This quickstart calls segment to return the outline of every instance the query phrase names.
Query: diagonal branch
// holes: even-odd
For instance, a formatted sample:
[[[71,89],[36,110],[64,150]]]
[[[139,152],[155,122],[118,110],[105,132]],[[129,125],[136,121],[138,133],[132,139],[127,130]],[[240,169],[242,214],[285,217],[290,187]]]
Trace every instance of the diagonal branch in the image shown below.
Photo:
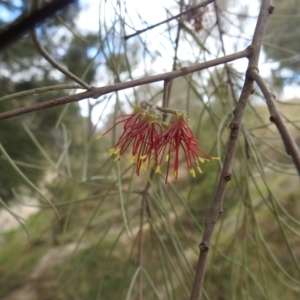
[[[251,56],[251,50],[248,46],[248,48],[242,51],[229,55],[219,58],[215,59],[205,62],[196,64],[188,67],[184,67],[178,70],[173,71],[151,76],[134,80],[127,82],[119,83],[102,87],[97,88],[93,87],[87,91],[72,95],[54,99],[40,103],[34,104],[30,106],[23,107],[12,110],[6,112],[0,113],[0,120],[9,118],[27,113],[44,109],[72,102],[76,102],[84,99],[91,98],[97,98],[101,96],[109,93],[118,91],[142,85],[156,82],[160,81],[169,80],[208,68],[243,58]]]
[[[184,15],[195,11],[196,10],[202,7],[204,7],[211,3],[215,1],[216,0],[208,0],[206,1],[205,1],[178,14],[163,21],[150,26],[144,29],[136,31],[134,34],[129,35],[122,37],[126,40],[133,37],[145,32],[161,25],[167,23]]]
[[[300,156],[299,149],[295,141],[289,131],[285,125],[284,121],[277,107],[275,100],[275,96],[270,90],[263,79],[259,74],[257,68],[251,68],[250,75],[255,81],[260,88],[266,100],[267,104],[270,114],[270,121],[275,123],[284,143],[287,153],[291,156],[298,171],[300,176]]]
[[[66,69],[60,64],[51,57],[51,56],[45,49],[41,44],[38,39],[34,28],[32,28],[30,32],[31,33],[31,37],[34,44],[39,52],[52,66],[71,79],[76,82],[83,87],[89,90],[90,88],[90,86],[83,81],[74,74]]]
[[[73,0],[53,0],[49,3],[47,3],[42,7],[32,12],[28,15],[24,17],[23,15],[3,30],[0,33],[0,49],[3,48],[26,32],[32,27],[40,22],[45,21],[49,17],[54,14],[59,10],[73,2],[76,2]]]
[[[205,231],[201,242],[199,246],[200,252],[190,300],[197,300],[202,296],[203,284],[207,260],[215,224],[219,216],[223,211],[222,206],[227,184],[231,179],[231,174],[234,157],[236,149],[238,135],[242,122],[244,111],[248,100],[254,90],[254,81],[249,75],[249,71],[247,71],[243,88],[236,108],[234,112],[234,118],[230,125],[231,130],[224,162],[214,200],[211,209],[207,218],[205,221]],[[248,70],[250,70],[258,64],[262,41],[265,33],[266,25],[269,14],[272,12],[271,0],[264,0],[262,3],[256,26],[254,33],[251,47],[252,51],[252,54],[249,59]]]

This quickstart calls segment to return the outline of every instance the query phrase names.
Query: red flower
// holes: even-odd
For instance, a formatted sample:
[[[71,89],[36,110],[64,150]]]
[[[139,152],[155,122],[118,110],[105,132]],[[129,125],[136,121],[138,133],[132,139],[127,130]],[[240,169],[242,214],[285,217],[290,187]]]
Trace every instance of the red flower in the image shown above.
[[[179,161],[179,152],[181,147],[183,149],[187,165],[190,172],[193,177],[197,176],[193,167],[193,163],[200,174],[202,171],[199,165],[199,162],[202,162],[217,158],[212,157],[199,148],[198,144],[199,144],[186,120],[186,115],[182,113],[178,113],[171,118],[170,124],[166,131],[163,133],[162,137],[158,146],[157,152],[159,155],[159,160],[157,163],[156,173],[160,173],[160,166],[164,157],[165,157],[167,164],[167,168],[165,182],[167,184],[170,165],[171,157],[174,156],[173,171],[174,178],[177,179],[178,177]],[[204,157],[204,158],[200,156],[201,153]]]
[[[212,157],[203,151],[198,145],[199,144],[186,120],[186,114],[182,113],[177,113],[171,119],[169,126],[157,121],[159,117],[156,113],[154,105],[148,110],[144,107],[135,107],[134,112],[129,115],[123,115],[117,118],[115,125],[103,134],[103,136],[119,124],[124,123],[123,128],[123,132],[116,143],[113,148],[109,150],[110,155],[116,155],[115,161],[119,160],[128,147],[132,146],[130,163],[136,163],[136,174],[139,175],[141,168],[149,172],[152,167],[156,166],[155,173],[160,173],[160,167],[164,158],[167,163],[167,167],[165,181],[167,184],[171,161],[173,160],[173,174],[176,180],[178,178],[179,162],[179,157],[180,147],[183,150],[188,168],[194,178],[196,175],[194,167],[201,173],[203,173],[198,163],[218,158]]]
[[[122,121],[117,121],[115,125],[103,134],[103,135],[107,133],[117,125],[121,123],[125,122],[123,128],[124,130],[117,142],[112,149],[109,150],[110,155],[116,154],[117,156],[114,161],[120,160],[121,155],[125,152],[128,147],[132,144],[132,152],[131,163],[136,163],[136,172],[138,176],[141,168],[149,171],[149,170],[154,164],[153,158],[156,154],[153,154],[160,139],[162,132],[161,125],[156,121],[158,117],[154,112],[148,112],[136,106],[132,115],[126,115],[118,117],[118,119],[122,118]]]
[[[137,123],[130,128],[129,135],[133,141],[131,162],[136,164],[136,172],[138,176],[141,168],[149,171],[151,167],[155,164],[155,157],[156,145],[159,143],[162,132],[161,125],[156,121],[158,117],[146,112],[141,122]]]
[[[116,119],[116,123],[109,129],[106,132],[99,136],[100,139],[101,137],[109,132],[119,124],[121,123],[125,123],[123,127],[124,131],[118,141],[113,148],[109,150],[110,155],[120,153],[116,159],[114,160],[118,160],[121,154],[126,150],[129,145],[131,141],[129,139],[127,146],[126,143],[126,133],[128,129],[129,128],[135,124],[139,122],[142,117],[142,114],[143,110],[136,106],[133,113],[129,115],[124,115],[120,116]],[[120,147],[120,144],[122,144],[122,147]]]

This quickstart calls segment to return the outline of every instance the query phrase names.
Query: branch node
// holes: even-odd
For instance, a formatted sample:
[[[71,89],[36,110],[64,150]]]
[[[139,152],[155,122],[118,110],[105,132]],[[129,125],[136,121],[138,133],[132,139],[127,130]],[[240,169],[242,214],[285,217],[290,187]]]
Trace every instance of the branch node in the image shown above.
[[[199,244],[199,248],[201,252],[207,252],[209,249],[208,244],[207,246],[206,242],[202,242]]]
[[[234,139],[237,138],[239,130],[239,124],[235,122],[231,122],[229,126],[231,130],[230,139]]]
[[[229,126],[231,130],[235,130],[239,128],[239,127],[238,123],[234,122],[231,122]]]
[[[273,123],[275,123],[276,119],[274,118],[276,117],[270,116],[269,120]]]
[[[275,7],[271,5],[268,10],[269,14],[272,14],[274,11]]]
[[[253,73],[258,73],[259,75],[259,70],[257,66],[253,66],[249,68],[246,73],[246,77],[251,78],[253,81]]]
[[[249,45],[246,49],[249,51],[249,55],[246,57],[249,58],[253,55],[255,51],[255,47],[253,45]]]
[[[251,92],[251,94],[254,94],[255,90],[254,88]]]
[[[224,176],[225,181],[227,181],[227,182],[231,180],[232,176],[232,174],[229,174]],[[221,212],[222,212],[222,211],[221,210]]]

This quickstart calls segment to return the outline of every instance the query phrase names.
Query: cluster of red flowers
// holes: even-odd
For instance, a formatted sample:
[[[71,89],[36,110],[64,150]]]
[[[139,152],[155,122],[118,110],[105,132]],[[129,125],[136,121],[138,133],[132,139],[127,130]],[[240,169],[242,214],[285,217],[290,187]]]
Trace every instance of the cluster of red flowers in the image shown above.
[[[155,168],[155,173],[160,173],[163,160],[165,160],[167,164],[165,182],[167,184],[170,165],[173,159],[173,174],[175,179],[178,179],[179,159],[179,154],[180,148],[183,150],[188,168],[194,178],[196,175],[193,164],[200,174],[202,172],[199,163],[219,158],[212,157],[199,148],[198,141],[193,134],[191,128],[187,123],[186,114],[178,112],[171,117],[169,124],[158,122],[160,116],[156,114],[155,107],[151,107],[148,111],[145,107],[135,107],[134,112],[129,115],[123,115],[117,118],[115,125],[103,134],[103,136],[120,123],[124,123],[123,128],[123,132],[114,147],[109,150],[110,155],[116,155],[115,161],[119,160],[128,147],[132,145],[131,152],[131,163],[136,163],[136,173],[138,176],[141,169],[148,171],[153,167]]]

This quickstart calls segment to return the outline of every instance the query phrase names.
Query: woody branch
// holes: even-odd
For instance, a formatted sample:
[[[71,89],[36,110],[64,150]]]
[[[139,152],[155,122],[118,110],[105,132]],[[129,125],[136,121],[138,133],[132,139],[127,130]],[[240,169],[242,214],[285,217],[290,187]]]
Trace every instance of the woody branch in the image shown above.
[[[207,260],[216,221],[222,212],[223,201],[228,181],[230,181],[232,174],[232,168],[239,132],[242,122],[244,111],[248,100],[254,90],[254,82],[249,73],[253,67],[257,67],[261,48],[262,41],[264,36],[268,17],[274,8],[271,4],[271,0],[264,0],[262,3],[251,45],[252,54],[249,58],[248,68],[245,79],[242,91],[234,113],[234,118],[230,125],[231,130],[224,162],[214,200],[211,209],[205,222],[205,231],[201,242],[199,246],[200,252],[190,300],[197,300],[201,298],[202,294],[204,277],[206,268]]]

